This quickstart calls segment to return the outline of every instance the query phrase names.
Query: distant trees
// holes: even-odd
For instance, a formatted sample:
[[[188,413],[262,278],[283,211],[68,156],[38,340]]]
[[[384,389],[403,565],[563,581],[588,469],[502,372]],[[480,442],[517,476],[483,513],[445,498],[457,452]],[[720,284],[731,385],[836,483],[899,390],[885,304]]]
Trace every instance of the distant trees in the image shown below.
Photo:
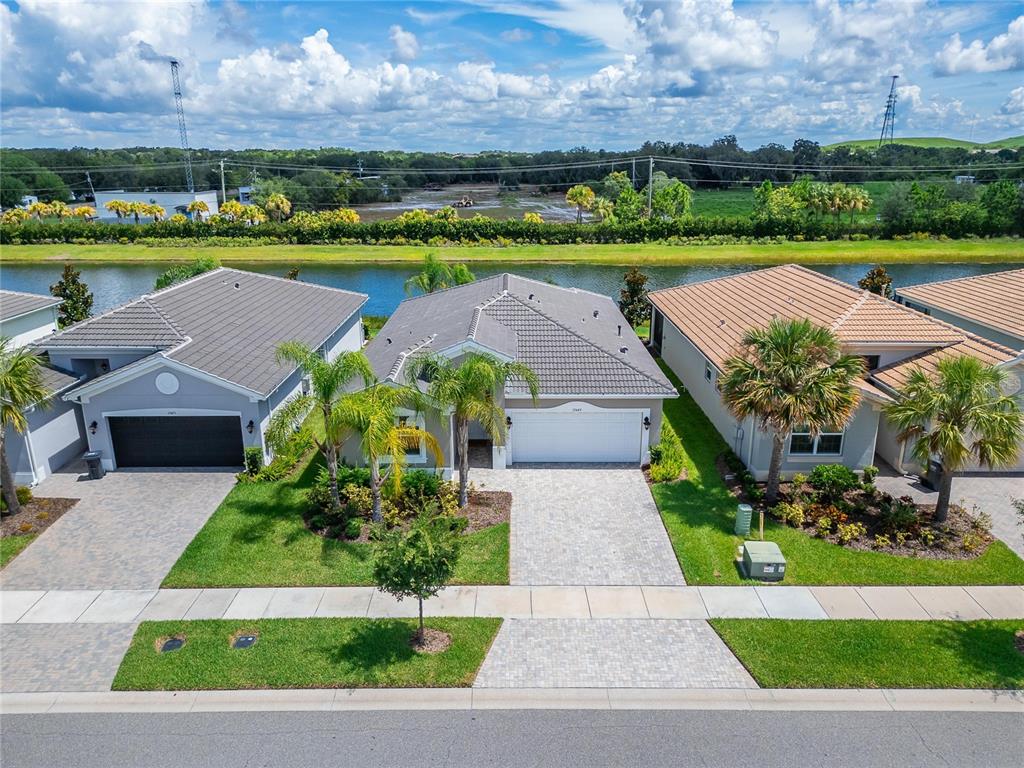
[[[81,272],[70,264],[65,264],[60,280],[50,286],[50,294],[63,300],[58,309],[58,327],[63,328],[91,317],[94,298],[87,285],[81,279]]]

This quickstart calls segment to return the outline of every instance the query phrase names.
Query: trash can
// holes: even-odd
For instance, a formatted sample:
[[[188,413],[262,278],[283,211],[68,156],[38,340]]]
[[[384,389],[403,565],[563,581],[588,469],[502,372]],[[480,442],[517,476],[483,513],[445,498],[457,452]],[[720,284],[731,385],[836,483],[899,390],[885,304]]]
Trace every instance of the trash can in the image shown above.
[[[746,536],[750,533],[752,514],[752,506],[748,504],[739,504],[737,508],[735,526],[734,531],[737,536]]]
[[[938,491],[941,483],[943,468],[940,461],[934,460],[930,460],[928,464],[928,468],[925,476],[922,480],[924,485],[934,491]]]
[[[97,480],[103,478],[105,473],[101,461],[101,451],[89,451],[84,454],[84,458],[87,464],[89,477],[92,480]]]

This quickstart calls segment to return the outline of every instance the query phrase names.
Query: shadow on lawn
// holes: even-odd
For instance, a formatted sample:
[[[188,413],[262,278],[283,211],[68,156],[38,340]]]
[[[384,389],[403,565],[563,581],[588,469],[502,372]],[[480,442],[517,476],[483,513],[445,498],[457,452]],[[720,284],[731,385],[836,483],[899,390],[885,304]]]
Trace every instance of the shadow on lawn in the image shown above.
[[[397,620],[378,620],[368,623],[362,623],[355,627],[347,640],[339,646],[325,646],[321,650],[332,664],[347,664],[362,670],[370,671],[412,659],[416,655],[409,643],[413,630],[409,623]]]
[[[228,502],[247,522],[232,534],[233,542],[245,544],[257,544],[275,534],[283,521],[291,526],[282,542],[286,546],[308,534],[302,519],[306,490],[312,485],[323,462],[318,454],[314,459],[310,461],[295,475],[275,482],[246,484],[237,486]]]
[[[1016,649],[1014,633],[1017,629],[1024,630],[1024,620],[1017,627],[983,622],[965,622],[951,621],[940,624],[939,640],[956,653],[962,663],[980,676],[990,676],[992,688],[1009,689],[1019,689],[1024,687],[1024,654]]]

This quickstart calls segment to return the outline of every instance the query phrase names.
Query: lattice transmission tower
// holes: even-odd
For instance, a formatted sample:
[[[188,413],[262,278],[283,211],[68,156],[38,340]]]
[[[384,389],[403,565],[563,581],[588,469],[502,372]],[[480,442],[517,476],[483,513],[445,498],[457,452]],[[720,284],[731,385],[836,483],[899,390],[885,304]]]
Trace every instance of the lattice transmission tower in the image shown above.
[[[191,159],[191,154],[189,146],[179,78],[179,62],[172,58],[170,62],[173,88],[180,136],[180,142],[185,158],[186,183],[189,193],[195,193]]]
[[[894,136],[895,112],[897,99],[897,94],[895,90],[898,74],[891,76],[891,85],[886,104],[886,109],[878,145],[880,147],[885,143],[893,144]]]

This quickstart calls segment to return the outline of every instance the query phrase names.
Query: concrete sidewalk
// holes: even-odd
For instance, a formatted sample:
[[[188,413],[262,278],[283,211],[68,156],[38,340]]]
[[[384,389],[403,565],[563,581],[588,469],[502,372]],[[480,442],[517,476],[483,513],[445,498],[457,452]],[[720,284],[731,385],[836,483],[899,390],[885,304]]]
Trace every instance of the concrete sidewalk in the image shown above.
[[[609,710],[692,710],[865,711],[901,712],[922,711],[1024,713],[1024,691],[987,690],[849,689],[731,689],[727,690],[596,688],[568,689],[310,689],[209,691],[0,693],[0,715],[48,713],[153,712],[169,713],[255,711],[459,710],[584,709]]]
[[[448,588],[424,605],[428,616],[486,616],[533,619],[696,619],[723,618],[968,620],[1024,618],[1024,586],[916,587],[841,587],[760,586],[726,587],[582,587],[468,586]],[[315,588],[254,588],[230,589],[17,591],[0,591],[0,618],[4,624],[128,624],[145,620],[295,618],[310,617],[415,617],[416,601],[398,601],[372,587],[319,587]]]

